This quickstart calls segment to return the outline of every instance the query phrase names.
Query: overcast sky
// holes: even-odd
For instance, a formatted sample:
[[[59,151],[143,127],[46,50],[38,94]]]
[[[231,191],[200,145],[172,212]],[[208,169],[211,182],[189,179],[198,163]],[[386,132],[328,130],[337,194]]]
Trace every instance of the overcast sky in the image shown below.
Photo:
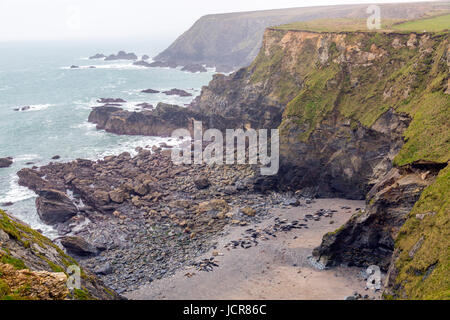
[[[155,38],[168,37],[174,38],[189,28],[197,19],[206,14],[308,6],[317,5],[368,3],[371,1],[357,0],[226,0],[159,0],[155,1],[147,0],[0,0],[0,41],[47,40],[72,39],[120,38],[131,37],[137,38],[146,36]],[[404,0],[386,1],[380,0],[376,3],[395,2],[409,2]]]

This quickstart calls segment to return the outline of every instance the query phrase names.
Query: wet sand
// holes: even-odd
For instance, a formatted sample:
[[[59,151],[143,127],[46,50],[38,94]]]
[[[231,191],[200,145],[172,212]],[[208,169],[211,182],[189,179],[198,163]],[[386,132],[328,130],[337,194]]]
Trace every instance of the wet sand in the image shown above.
[[[364,290],[365,282],[360,275],[361,268],[340,267],[324,270],[315,269],[308,261],[313,249],[321,243],[322,236],[326,233],[335,230],[346,222],[357,208],[364,208],[364,202],[339,199],[320,199],[306,206],[272,210],[273,217],[258,224],[228,228],[225,235],[218,239],[217,250],[220,256],[214,257],[220,267],[215,267],[212,272],[198,271],[193,266],[177,271],[173,276],[155,281],[125,295],[129,299],[253,299],[344,299],[356,291],[362,294],[368,294],[372,297],[373,293]],[[338,211],[331,217],[322,217],[320,221],[307,220],[308,229],[303,228],[277,233],[277,237],[264,241],[259,241],[258,245],[247,249],[228,249],[223,246],[233,240],[238,240],[248,228],[263,228],[273,224],[275,216],[289,221],[303,219],[306,214],[313,214],[320,209],[333,209]],[[212,257],[214,249],[198,259]],[[342,207],[351,207],[343,210]]]

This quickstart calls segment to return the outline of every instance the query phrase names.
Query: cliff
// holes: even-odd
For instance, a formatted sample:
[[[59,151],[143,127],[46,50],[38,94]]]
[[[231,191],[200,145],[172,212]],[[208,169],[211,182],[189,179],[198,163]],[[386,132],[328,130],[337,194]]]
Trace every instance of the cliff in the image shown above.
[[[119,295],[109,289],[94,275],[81,267],[81,288],[69,290],[66,284],[68,279],[67,268],[72,265],[78,266],[77,262],[65,253],[49,239],[6,213],[0,210],[0,300],[14,300],[18,299],[43,300],[82,300],[99,299],[103,300],[122,299]]]
[[[178,65],[200,64],[215,67],[221,72],[235,70],[240,67],[249,65],[257,55],[260,47],[264,31],[267,27],[299,21],[305,21],[322,18],[328,19],[333,18],[365,18],[369,16],[366,11],[368,5],[344,5],[340,6],[327,6],[247,12],[208,15],[200,18],[189,30],[184,33],[165,50],[155,57],[155,60]],[[448,2],[439,3],[380,4],[382,19],[416,19],[426,13],[433,12],[448,7]]]
[[[401,26],[377,32],[367,32],[342,29],[333,32],[300,24],[267,29],[260,52],[252,64],[228,76],[217,75],[191,105],[192,109],[205,115],[221,115],[208,124],[221,130],[231,123],[238,127],[251,126],[255,128],[280,128],[280,141],[281,165],[279,175],[266,181],[268,185],[282,189],[292,189],[308,195],[366,199],[368,208],[357,213],[346,225],[324,237],[322,245],[313,252],[316,258],[326,266],[344,264],[362,266],[376,264],[390,272],[385,297],[400,298],[425,298],[448,297],[448,235],[449,231],[448,188],[449,178],[447,165],[450,158],[449,79],[450,52],[448,31],[427,32],[402,30]],[[431,25],[421,22],[408,26],[422,30]]]

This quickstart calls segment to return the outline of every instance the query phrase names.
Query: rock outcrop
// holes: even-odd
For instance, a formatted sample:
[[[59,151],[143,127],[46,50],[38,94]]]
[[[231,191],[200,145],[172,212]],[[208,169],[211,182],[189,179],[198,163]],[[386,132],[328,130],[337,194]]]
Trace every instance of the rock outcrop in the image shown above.
[[[117,134],[136,135],[159,136],[169,136],[175,130],[179,128],[188,128],[192,118],[202,118],[198,114],[185,108],[173,105],[159,103],[155,109],[141,112],[132,112],[126,111],[117,107],[95,107],[89,116],[88,121],[96,124],[98,129]]]
[[[120,60],[137,60],[138,58],[136,54],[132,53],[127,53],[124,51],[120,51],[116,54],[112,54],[108,56],[104,59],[105,61]]]
[[[188,92],[185,91],[185,90],[173,88],[173,89],[165,91],[163,91],[163,93],[170,96],[171,95],[177,95],[181,97],[188,97],[193,95]]]
[[[98,53],[94,55],[89,57],[89,59],[103,59],[107,57],[103,54],[99,53]]]
[[[105,286],[96,276],[86,269],[81,268],[81,288],[68,289],[67,283],[69,274],[68,267],[79,268],[78,264],[74,259],[67,255],[56,245],[50,240],[15,218],[0,210],[0,300],[7,299],[24,299],[65,300],[69,299],[82,300],[99,299],[103,300],[122,299],[118,294]]]
[[[194,73],[201,72],[207,72],[207,70],[203,65],[197,64],[188,64],[181,69],[182,71],[186,71]]]

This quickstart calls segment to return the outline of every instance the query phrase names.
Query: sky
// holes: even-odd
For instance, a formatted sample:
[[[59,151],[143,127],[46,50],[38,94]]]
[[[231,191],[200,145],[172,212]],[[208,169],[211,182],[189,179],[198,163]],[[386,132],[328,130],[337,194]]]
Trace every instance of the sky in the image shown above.
[[[127,38],[127,37],[140,38],[146,37],[153,38],[175,38],[190,27],[197,19],[206,14],[309,6],[343,4],[372,3],[374,1],[354,0],[223,0],[112,0],[0,0],[0,42],[53,40]],[[406,0],[380,0],[376,3],[399,2],[413,2]]]

